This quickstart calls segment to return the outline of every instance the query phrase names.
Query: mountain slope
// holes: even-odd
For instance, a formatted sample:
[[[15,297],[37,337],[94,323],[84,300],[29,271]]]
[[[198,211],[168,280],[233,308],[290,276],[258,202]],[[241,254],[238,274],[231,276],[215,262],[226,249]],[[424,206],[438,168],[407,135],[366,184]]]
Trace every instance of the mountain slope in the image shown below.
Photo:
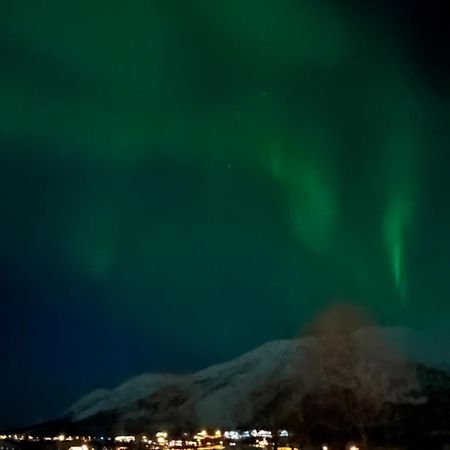
[[[149,374],[133,378],[115,389],[95,391],[79,401],[69,409],[67,415],[73,423],[109,428],[119,432],[147,429],[170,428],[196,428],[200,426],[212,426],[233,427],[258,422],[267,425],[274,421],[287,421],[291,410],[296,409],[307,393],[320,391],[328,382],[330,389],[339,387],[347,390],[376,385],[378,390],[368,394],[379,396],[382,403],[394,403],[413,404],[415,400],[407,397],[407,391],[437,389],[427,378],[427,374],[443,383],[438,389],[450,390],[450,382],[443,371],[427,369],[429,355],[425,345],[420,346],[421,336],[409,329],[395,328],[386,329],[370,328],[353,333],[348,343],[352,347],[343,360],[342,344],[333,349],[331,356],[338,355],[333,367],[334,374],[324,379],[324,373],[312,370],[322,345],[319,339],[311,337],[270,342],[229,362],[212,366],[193,374],[182,376],[166,374]],[[443,344],[443,349],[434,348],[433,357],[436,366],[436,355],[440,355],[439,366],[444,367],[447,362],[448,347]],[[423,368],[420,381],[416,373],[416,364]]]

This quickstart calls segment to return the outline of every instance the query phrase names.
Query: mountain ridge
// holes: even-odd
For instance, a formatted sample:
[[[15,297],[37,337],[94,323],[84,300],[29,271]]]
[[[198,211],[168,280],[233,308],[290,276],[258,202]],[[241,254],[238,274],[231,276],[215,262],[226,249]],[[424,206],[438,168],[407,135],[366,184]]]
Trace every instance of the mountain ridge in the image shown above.
[[[132,423],[163,424],[170,421],[182,423],[186,426],[239,426],[245,423],[250,423],[259,407],[254,400],[249,400],[256,391],[265,387],[270,394],[276,385],[290,384],[294,378],[299,380],[295,389],[300,391],[303,396],[315,388],[314,376],[306,376],[310,372],[311,358],[317,346],[317,337],[307,336],[290,340],[286,339],[268,342],[230,361],[214,365],[193,373],[184,375],[166,374],[144,374],[131,379],[111,390],[97,390],[82,398],[69,408],[65,415],[73,422],[88,421],[103,416],[113,416],[118,429],[125,429]],[[376,361],[387,374],[391,364],[396,364],[397,359],[410,360],[412,364],[429,366],[426,350],[421,355],[416,344],[421,335],[407,328],[386,328],[370,327],[353,332],[351,340],[360,348],[361,358],[366,366]],[[436,369],[443,370],[450,360],[444,347],[441,352],[444,357]]]

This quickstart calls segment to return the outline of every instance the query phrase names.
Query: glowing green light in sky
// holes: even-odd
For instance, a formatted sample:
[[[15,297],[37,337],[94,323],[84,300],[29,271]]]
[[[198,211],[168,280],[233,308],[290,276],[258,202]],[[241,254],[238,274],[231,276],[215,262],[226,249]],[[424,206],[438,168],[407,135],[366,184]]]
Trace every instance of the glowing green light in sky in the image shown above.
[[[319,155],[328,142],[318,133],[314,135],[304,136],[296,144],[284,146],[279,144],[274,146],[271,161],[271,171],[274,177],[287,189],[288,193],[292,221],[295,235],[306,245],[315,251],[324,251],[329,248],[335,224],[335,219],[337,212],[337,193],[329,172],[328,161],[317,157],[312,150],[316,150]]]
[[[387,202],[383,217],[383,235],[389,258],[389,262],[395,287],[403,303],[407,303],[407,278],[406,255],[409,242],[408,237],[408,231],[410,230],[417,205],[416,197],[418,180],[418,165],[417,161],[421,145],[419,130],[413,118],[417,111],[414,104],[405,92],[401,92],[399,96],[398,107],[393,111],[392,118],[395,127],[387,141],[385,160],[387,177]]]
[[[434,124],[448,121],[447,105],[438,108],[410,64],[400,42],[392,40],[380,22],[375,28],[337,1],[260,0],[256,9],[253,0],[165,2],[139,1],[124,10],[122,1],[81,1],[69,7],[59,0],[11,2],[6,16],[3,45],[6,61],[0,77],[0,133],[6,141],[2,148],[3,190],[14,192],[0,242],[2,253],[21,254],[11,243],[20,244],[29,253],[30,265],[41,265],[43,229],[48,231],[48,243],[61,270],[73,271],[111,287],[120,308],[134,304],[137,310],[149,308],[155,285],[175,303],[185,295],[170,291],[177,284],[197,302],[215,297],[215,286],[235,276],[236,261],[248,254],[274,273],[254,270],[255,278],[243,268],[250,281],[236,281],[232,286],[258,286],[263,278],[265,291],[289,290],[288,311],[297,313],[301,304],[328,301],[335,292],[381,307],[379,298],[385,298],[386,308],[397,308],[399,298],[410,307],[416,302],[407,283],[419,269],[410,254],[428,236],[411,239],[423,217],[417,197],[426,181],[417,160],[433,164],[438,140]],[[211,283],[197,283],[193,269],[219,260],[221,269],[211,274]],[[49,205],[47,214],[36,211],[37,220],[26,220],[34,206]],[[30,198],[21,180],[32,186],[36,200],[25,207]],[[419,130],[428,152],[421,152]],[[439,140],[447,142],[444,125]]]
[[[390,264],[393,274],[395,285],[403,301],[406,301],[406,280],[405,257],[405,247],[406,243],[405,236],[405,231],[409,224],[412,210],[408,201],[400,198],[394,198],[388,206],[385,214],[384,223],[384,231],[385,241],[389,252]]]

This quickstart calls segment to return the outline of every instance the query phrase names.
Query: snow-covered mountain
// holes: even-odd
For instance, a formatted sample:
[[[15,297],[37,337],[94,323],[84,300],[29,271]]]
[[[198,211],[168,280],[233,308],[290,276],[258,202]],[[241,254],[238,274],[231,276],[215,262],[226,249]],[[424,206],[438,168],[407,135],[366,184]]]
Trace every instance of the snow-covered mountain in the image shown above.
[[[212,366],[190,375],[148,374],[133,378],[115,389],[94,391],[77,402],[68,411],[67,416],[74,422],[114,424],[116,430],[170,425],[182,428],[201,426],[239,426],[253,422],[259,417],[269,421],[269,415],[273,413],[275,397],[284,396],[281,402],[285,412],[289,408],[288,404],[295,395],[301,397],[317,388],[323,381],[319,372],[312,370],[322,344],[314,336],[296,339],[270,342],[229,362]],[[409,370],[417,365],[445,368],[450,362],[450,348],[447,342],[436,342],[430,347],[429,336],[403,328],[368,328],[355,332],[351,337],[351,350],[346,357],[356,356],[351,379],[341,370],[335,375],[334,384],[354,383],[354,379],[364,380],[365,384],[373,383],[384,388],[378,394],[384,396],[386,401],[400,401],[404,389],[414,389],[416,373]],[[342,363],[337,359],[336,368]],[[281,412],[277,409],[276,414],[281,417]],[[277,408],[282,407],[277,399]]]
[[[301,341],[277,341],[268,343],[229,362],[212,366],[193,374],[181,376],[166,374],[146,374],[132,379],[112,390],[97,390],[78,401],[67,411],[74,421],[82,420],[102,412],[110,412],[123,408],[127,409],[127,416],[139,416],[136,405],[140,402],[148,401],[153,397],[158,399],[158,394],[168,396],[182,393],[189,398],[181,408],[178,404],[178,413],[183,413],[182,409],[188,409],[195,404],[195,413],[202,424],[235,424],[234,412],[236,404],[248,395],[255,387],[263,385],[268,378],[276,374],[277,378],[291,377],[294,371],[293,362],[298,346],[308,345],[310,341],[306,339]]]
[[[70,415],[72,415],[74,420],[80,420],[103,411],[113,410],[121,407],[152,394],[162,388],[170,384],[176,383],[181,378],[170,374],[144,374],[131,379],[114,389],[109,391],[104,389],[95,390],[75,403],[69,410]]]

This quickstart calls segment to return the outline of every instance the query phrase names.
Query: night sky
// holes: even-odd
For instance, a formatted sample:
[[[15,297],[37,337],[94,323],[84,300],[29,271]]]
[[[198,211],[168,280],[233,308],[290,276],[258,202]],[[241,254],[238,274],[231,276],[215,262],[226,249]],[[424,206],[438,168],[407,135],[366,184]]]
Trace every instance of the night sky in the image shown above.
[[[2,0],[0,4],[0,156],[1,216],[0,229],[0,426],[7,426],[49,418],[92,389],[112,386],[144,371],[191,371],[235,356],[269,340],[294,336],[320,311],[339,299],[365,306],[380,324],[443,328],[450,326],[450,47],[447,10],[438,1],[263,0]]]

